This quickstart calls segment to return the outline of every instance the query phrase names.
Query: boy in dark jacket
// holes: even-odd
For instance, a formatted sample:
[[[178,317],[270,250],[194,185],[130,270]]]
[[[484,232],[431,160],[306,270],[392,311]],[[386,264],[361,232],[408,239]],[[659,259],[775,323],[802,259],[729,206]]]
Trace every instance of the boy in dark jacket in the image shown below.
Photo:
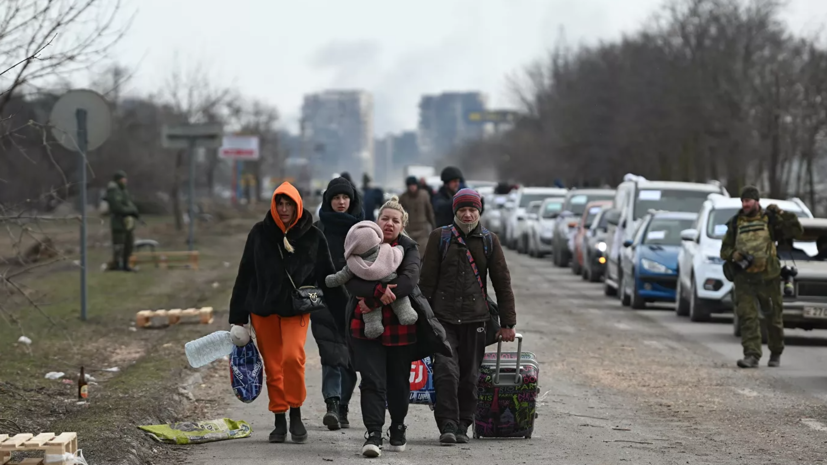
[[[490,315],[484,290],[490,274],[499,305],[501,329],[498,334],[506,342],[514,340],[516,320],[515,302],[509,270],[498,237],[492,234],[491,250],[486,255],[483,235],[479,222],[483,208],[480,195],[471,189],[462,189],[454,196],[452,205],[454,216],[451,239],[444,254],[440,251],[441,229],[434,230],[429,237],[420,280],[421,291],[433,308],[434,313],[445,329],[453,354],[449,356],[438,354],[434,357],[434,382],[436,393],[435,417],[441,433],[440,442],[444,444],[469,442],[467,431],[472,424],[477,406],[477,385],[479,370],[486,347],[486,324]],[[468,252],[473,260],[472,265]]]

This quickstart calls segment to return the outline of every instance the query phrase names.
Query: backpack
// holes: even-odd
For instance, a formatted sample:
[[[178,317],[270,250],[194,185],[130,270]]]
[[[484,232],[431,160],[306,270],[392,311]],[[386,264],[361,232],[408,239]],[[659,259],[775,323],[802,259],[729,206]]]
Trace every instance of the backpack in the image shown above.
[[[439,246],[439,250],[443,260],[446,256],[452,235],[453,235],[451,229],[453,225],[440,227],[441,231]],[[490,231],[483,227],[481,233],[483,238],[484,252],[486,260],[490,262],[493,252],[493,239]]]
[[[775,230],[777,219],[775,213],[772,211],[764,210],[763,212],[767,222],[767,226],[772,242],[776,241],[774,228]],[[734,265],[731,261],[728,260],[723,263],[723,271],[724,277],[729,281],[733,283],[736,272]],[[739,212],[727,222],[727,228],[735,231],[736,240],[738,233],[738,218],[740,214]]]

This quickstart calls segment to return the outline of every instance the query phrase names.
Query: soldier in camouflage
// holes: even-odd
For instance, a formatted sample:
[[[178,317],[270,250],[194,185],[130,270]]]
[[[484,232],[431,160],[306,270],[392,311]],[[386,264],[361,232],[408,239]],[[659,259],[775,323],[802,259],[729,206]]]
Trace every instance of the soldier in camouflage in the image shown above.
[[[737,365],[742,368],[757,368],[762,355],[761,318],[766,322],[770,355],[768,367],[780,367],[780,357],[784,349],[783,308],[780,273],[781,267],[776,248],[776,241],[788,241],[799,237],[804,231],[795,213],[783,212],[775,203],[762,210],[759,203],[760,195],[756,187],[745,187],[741,193],[742,209],[727,223],[728,229],[722,243],[720,255],[724,262],[724,275],[734,283],[734,308],[740,324],[744,359],[738,360]]]
[[[111,227],[113,250],[113,263],[107,268],[111,270],[134,271],[129,265],[129,259],[132,253],[134,241],[134,232],[135,224],[139,217],[138,209],[132,201],[126,187],[127,181],[126,173],[122,171],[117,171],[107,186],[106,198],[109,208],[109,213],[111,217]]]

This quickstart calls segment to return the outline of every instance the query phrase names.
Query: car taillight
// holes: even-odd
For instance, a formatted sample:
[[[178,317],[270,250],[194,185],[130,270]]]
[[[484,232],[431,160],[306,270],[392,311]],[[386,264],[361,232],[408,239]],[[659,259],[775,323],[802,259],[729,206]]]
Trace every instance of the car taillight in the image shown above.
[[[568,225],[569,228],[574,228],[578,226],[578,223],[576,222],[570,222]]]

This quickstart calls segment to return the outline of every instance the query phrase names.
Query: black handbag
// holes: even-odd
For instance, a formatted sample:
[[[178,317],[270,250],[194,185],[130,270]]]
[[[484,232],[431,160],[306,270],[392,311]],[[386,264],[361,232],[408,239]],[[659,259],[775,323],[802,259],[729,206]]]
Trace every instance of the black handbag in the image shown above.
[[[489,311],[489,320],[486,324],[486,346],[494,344],[498,342],[497,334],[501,327],[499,320],[499,315],[498,304],[484,293]]]
[[[286,263],[280,245],[279,250],[282,260],[285,265],[285,273],[290,281],[293,288],[292,295],[293,313],[295,316],[309,314],[326,308],[323,291],[317,286],[307,286],[297,287],[286,267]]]

